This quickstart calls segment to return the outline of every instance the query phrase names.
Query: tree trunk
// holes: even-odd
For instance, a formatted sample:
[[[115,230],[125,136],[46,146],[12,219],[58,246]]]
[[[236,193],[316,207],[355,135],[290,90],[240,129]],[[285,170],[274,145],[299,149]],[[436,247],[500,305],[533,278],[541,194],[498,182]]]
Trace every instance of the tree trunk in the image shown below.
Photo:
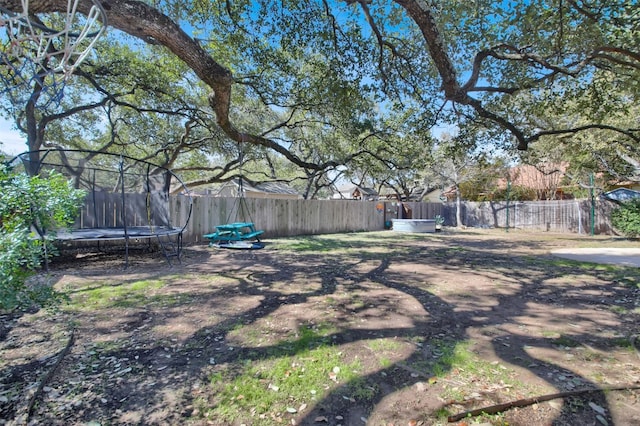
[[[456,227],[459,228],[463,228],[464,226],[463,222],[462,221],[462,208],[461,195],[460,191],[459,186],[455,185],[456,203]]]

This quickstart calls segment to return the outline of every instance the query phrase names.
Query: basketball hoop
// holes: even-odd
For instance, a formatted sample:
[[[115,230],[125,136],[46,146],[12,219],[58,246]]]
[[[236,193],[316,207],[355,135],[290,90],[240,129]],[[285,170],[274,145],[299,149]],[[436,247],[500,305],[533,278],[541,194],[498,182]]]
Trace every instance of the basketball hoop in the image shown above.
[[[46,106],[52,103],[59,104],[63,94],[64,84],[91,52],[95,44],[106,28],[106,14],[98,0],[92,0],[93,5],[86,16],[77,11],[79,0],[68,0],[66,12],[55,12],[40,16],[29,12],[29,0],[21,0],[22,12],[12,11],[0,6],[0,93],[7,95],[19,104],[23,104],[37,96],[38,106]]]

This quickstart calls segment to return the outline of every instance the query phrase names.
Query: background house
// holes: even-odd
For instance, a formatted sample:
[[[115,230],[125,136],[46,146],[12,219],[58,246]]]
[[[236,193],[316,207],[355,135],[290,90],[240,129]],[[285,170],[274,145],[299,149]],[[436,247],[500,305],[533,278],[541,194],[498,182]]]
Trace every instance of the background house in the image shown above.
[[[611,186],[615,188],[616,189],[624,189],[631,190],[636,192],[640,191],[640,181],[634,181],[628,180],[630,181],[625,181],[617,182]]]
[[[384,185],[380,191],[379,199],[394,201],[417,202],[427,201],[438,202],[443,201],[439,198],[443,191],[439,188],[434,188],[434,189],[417,186],[411,189],[408,196],[404,193],[399,196],[394,189]]]
[[[450,186],[445,188],[437,188],[430,191],[423,195],[421,200],[417,201],[422,201],[428,203],[442,203],[450,201],[454,201],[456,197],[456,192],[454,187]]]
[[[376,201],[379,197],[378,193],[374,189],[370,188],[361,187],[357,185],[350,185],[337,188],[337,192],[333,194],[332,198],[335,199],[357,200],[370,201]]]
[[[564,162],[560,163],[545,163],[534,166],[525,164],[516,166],[509,170],[509,183],[506,178],[499,179],[498,188],[506,188],[508,182],[512,187],[519,187],[528,189],[534,192],[537,200],[557,200],[570,199],[574,198],[570,188],[562,185],[569,163]]]

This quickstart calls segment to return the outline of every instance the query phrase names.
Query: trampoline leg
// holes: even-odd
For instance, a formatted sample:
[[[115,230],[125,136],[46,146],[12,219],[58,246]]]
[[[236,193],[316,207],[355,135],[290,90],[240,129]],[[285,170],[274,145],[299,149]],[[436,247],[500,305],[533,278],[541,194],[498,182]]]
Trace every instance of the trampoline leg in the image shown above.
[[[125,237],[125,269],[127,269],[129,265],[129,238],[127,237]]]
[[[165,236],[167,241],[163,241],[163,239],[159,234],[157,237],[160,247],[166,259],[170,266],[172,265],[170,258],[175,256],[180,264],[182,259],[180,259],[182,248],[182,233],[179,233],[176,238],[176,242],[171,241],[171,236]]]

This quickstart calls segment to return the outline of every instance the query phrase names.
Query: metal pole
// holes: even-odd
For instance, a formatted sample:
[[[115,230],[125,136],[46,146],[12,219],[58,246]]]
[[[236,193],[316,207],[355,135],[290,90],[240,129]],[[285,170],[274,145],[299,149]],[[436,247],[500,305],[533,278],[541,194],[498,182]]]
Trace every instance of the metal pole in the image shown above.
[[[122,213],[121,214],[124,233],[125,245],[125,269],[128,268],[129,252],[129,238],[127,226],[126,203],[125,187],[124,176],[124,158],[121,154],[119,165],[119,171],[121,182]]]
[[[590,175],[590,186],[591,208],[591,236],[594,236],[595,232],[595,206],[594,185],[594,175],[592,172]]]
[[[506,231],[508,234],[509,230],[509,209],[510,193],[511,185],[510,178],[508,175],[507,180],[506,201]]]

